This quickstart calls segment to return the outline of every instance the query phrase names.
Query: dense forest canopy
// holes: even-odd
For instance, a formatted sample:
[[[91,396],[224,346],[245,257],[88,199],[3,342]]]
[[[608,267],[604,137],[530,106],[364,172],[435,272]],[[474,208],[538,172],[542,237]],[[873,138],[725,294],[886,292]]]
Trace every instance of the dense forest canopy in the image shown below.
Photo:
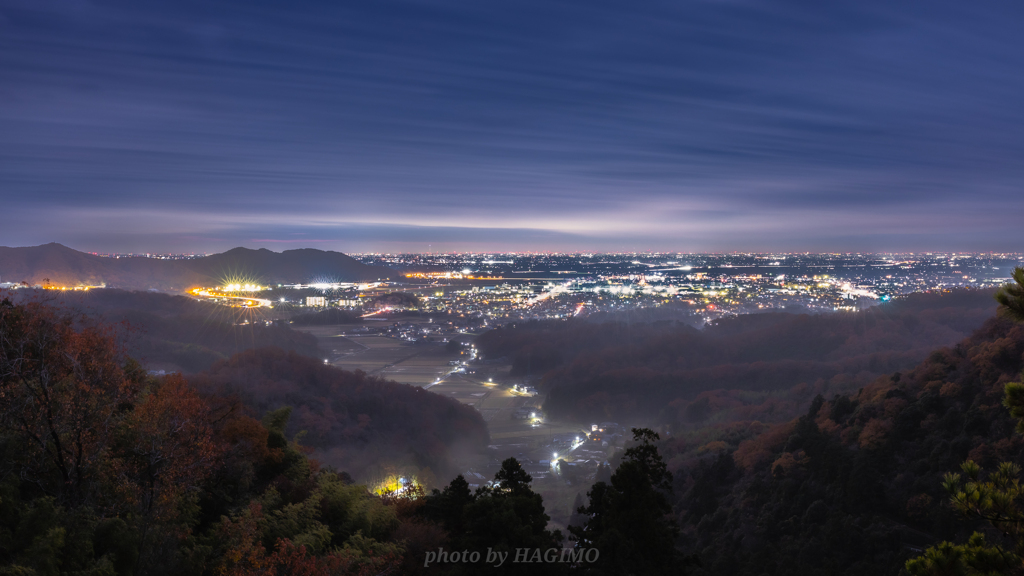
[[[344,472],[322,465],[293,431],[291,406],[264,410],[260,403],[279,399],[278,392],[300,402],[314,394],[338,394],[342,406],[354,412],[335,440],[402,455],[422,450],[422,459],[444,461],[446,444],[461,440],[486,445],[486,431],[479,417],[453,401],[428,392],[315,364],[317,360],[276,349],[234,358],[203,377],[199,389],[180,375],[151,377],[126,353],[121,330],[66,307],[1,299],[0,304],[0,573],[24,575],[212,574],[238,576],[261,574],[362,575],[389,573],[422,560],[419,551],[446,541],[443,529],[420,514],[422,487],[412,487],[407,495],[374,495]],[[249,406],[233,394],[223,394],[243,371],[248,385],[244,393],[258,404]],[[357,462],[359,451],[345,452]]]
[[[79,312],[117,330],[126,348],[124,352],[149,369],[180,370],[193,374],[189,381],[205,390],[236,395],[260,415],[285,405],[294,407],[288,430],[291,435],[303,430],[303,442],[317,451],[315,455],[325,463],[338,466],[362,480],[389,474],[392,470],[426,471],[426,476],[447,478],[457,473],[452,461],[453,453],[476,453],[488,445],[486,425],[473,409],[421,389],[323,365],[314,335],[291,329],[287,323],[265,321],[258,311],[234,308],[156,292],[132,292],[108,289],[69,293],[16,291],[20,299],[35,298]],[[353,314],[336,309],[297,317],[302,323],[349,318]]]
[[[994,317],[970,337],[952,347],[937,350],[913,369],[879,378],[850,396],[817,397],[802,417],[770,427],[755,421],[734,421],[679,433],[661,445],[676,476],[674,512],[683,528],[685,548],[699,555],[704,565],[696,574],[897,574],[908,559],[939,539],[963,541],[981,522],[965,523],[949,505],[942,478],[969,458],[987,468],[1002,462],[1024,463],[1024,437],[1015,431],[1016,421],[1002,404],[1007,383],[1020,380],[1024,362],[1024,326]]]
[[[323,463],[344,469],[360,480],[368,480],[398,472],[414,475],[425,471],[427,475],[447,478],[458,472],[453,463],[453,453],[469,454],[482,452],[489,442],[487,428],[479,413],[470,407],[418,387],[392,382],[360,372],[348,372],[326,365],[322,361],[276,348],[263,348],[242,353],[216,364],[209,370],[193,376],[191,380],[200,390],[223,395],[235,395],[262,414],[286,405],[294,408],[287,430],[291,435],[302,432],[301,443],[315,449],[314,456]]]
[[[717,411],[762,402],[774,394],[772,401],[790,402],[777,393],[797,389],[795,404],[803,405],[816,393],[850,392],[880,375],[912,367],[936,347],[953,344],[994,314],[996,306],[990,291],[965,290],[952,293],[916,294],[859,312],[816,315],[778,313],[745,315],[717,320],[700,330],[675,322],[593,324],[583,320],[530,322],[503,327],[484,334],[476,343],[485,358],[507,357],[512,363],[513,375],[541,377],[541,389],[549,393],[544,407],[552,417],[579,420],[653,421],[657,423],[684,423],[709,417]],[[702,393],[720,396],[726,390],[734,399],[691,408]]]

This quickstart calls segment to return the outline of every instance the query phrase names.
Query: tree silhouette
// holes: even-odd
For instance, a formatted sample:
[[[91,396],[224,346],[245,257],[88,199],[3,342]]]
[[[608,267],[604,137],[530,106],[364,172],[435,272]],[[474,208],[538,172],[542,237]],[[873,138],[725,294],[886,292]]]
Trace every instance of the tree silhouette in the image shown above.
[[[495,483],[494,494],[505,494],[513,496],[527,496],[533,493],[530,487],[532,478],[522,467],[520,463],[514,458],[509,458],[502,462],[502,466],[495,476]]]
[[[1012,273],[1013,283],[1009,283],[1001,287],[994,297],[1000,305],[999,313],[1011,319],[1016,322],[1024,322],[1024,268],[1020,267],[1016,267]]]
[[[907,571],[914,576],[940,576],[948,574],[975,576],[994,574],[1024,574],[1024,489],[1020,482],[1021,467],[1011,462],[1002,462],[995,471],[983,479],[981,467],[970,459],[961,465],[962,474],[947,473],[942,484],[949,494],[952,506],[966,518],[983,519],[1001,535],[1000,542],[990,543],[981,532],[974,532],[967,543],[961,545],[945,542],[926,550],[923,556],[906,562]],[[995,296],[1001,306],[1000,313],[1016,322],[1024,322],[1024,268],[1016,267],[1013,274],[1016,285],[1006,284]],[[1008,383],[1005,387],[1003,404],[1018,421],[1015,429],[1024,434],[1024,374],[1021,381]]]
[[[654,444],[660,436],[651,430],[633,428],[634,441],[640,443],[626,450],[623,461],[612,476],[610,484],[597,482],[588,493],[590,504],[577,511],[586,517],[585,525],[568,527],[578,548],[597,548],[600,553],[597,562],[579,564],[576,569],[585,574],[604,575],[632,574],[638,576],[653,575],[685,574],[691,561],[676,550],[674,544],[679,529],[669,517],[672,510],[667,497],[671,492],[672,476]]]
[[[944,542],[925,551],[924,555],[906,562],[907,571],[914,576],[940,576],[948,574],[979,576],[993,574],[1024,574],[1024,492],[1019,479],[1021,468],[1016,464],[1005,462],[993,473],[982,479],[981,469],[975,462],[968,460],[962,466],[963,475],[950,473],[945,476],[944,487],[950,494],[952,506],[966,517],[984,519],[1000,533],[1002,542],[991,544],[981,532],[974,532],[966,544],[960,545]]]
[[[480,551],[481,561],[476,563],[457,563],[444,565],[443,570],[449,574],[477,574],[493,571],[503,574],[564,574],[569,564],[558,562],[514,562],[517,550],[561,551],[562,535],[559,531],[549,531],[546,527],[550,518],[545,512],[542,497],[531,490],[530,483],[532,479],[514,457],[502,462],[492,487],[484,487],[471,494],[464,478],[460,476],[442,491],[434,490],[423,509],[427,517],[440,522],[450,536],[449,545],[452,550]],[[498,569],[486,563],[486,554],[489,549],[507,555],[506,560]]]
[[[136,363],[125,358],[111,328],[90,323],[80,315],[47,307],[35,302],[19,307],[4,299],[0,304],[0,432],[19,442],[22,447],[17,453],[15,469],[20,476],[31,479],[42,491],[62,505],[77,505],[90,502],[98,489],[101,459],[115,439],[116,430],[127,415],[123,407],[133,404],[145,375]]]

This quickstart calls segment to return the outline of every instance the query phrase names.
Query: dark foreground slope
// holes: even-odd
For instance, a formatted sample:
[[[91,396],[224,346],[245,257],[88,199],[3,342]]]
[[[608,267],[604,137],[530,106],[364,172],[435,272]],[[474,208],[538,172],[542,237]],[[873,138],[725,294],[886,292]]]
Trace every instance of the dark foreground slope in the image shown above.
[[[288,428],[289,437],[302,431],[300,442],[315,449],[315,457],[322,462],[347,471],[362,480],[372,480],[395,473],[446,478],[456,473],[452,458],[458,453],[482,452],[489,442],[486,424],[474,409],[421,388],[388,381],[359,372],[352,373],[325,365],[317,359],[273,348],[245,352],[216,364],[208,371],[197,375],[191,379],[201,390],[237,396],[263,414],[287,405],[294,408]]]
[[[795,391],[795,402],[804,406],[816,392],[855,390],[879,375],[912,367],[934,349],[960,341],[994,313],[996,306],[989,291],[968,290],[950,294],[917,294],[857,313],[813,315],[775,314],[744,315],[720,320],[700,331],[681,323],[619,323],[593,324],[583,321],[527,323],[489,331],[476,344],[486,358],[507,357],[513,362],[513,374],[542,377],[541,388],[549,394],[544,407],[552,417],[580,420],[653,421],[676,424],[698,423],[720,411],[764,401],[768,396],[780,402],[779,391]],[[715,391],[729,391],[727,399]]]
[[[942,486],[942,477],[970,457],[986,468],[1004,460],[1024,464],[1024,439],[1014,431],[1015,423],[1001,404],[1005,383],[1019,379],[1024,363],[1024,326],[993,318],[969,338],[952,347],[938,350],[911,370],[882,377],[852,395],[815,399],[805,416],[769,428],[757,422],[739,421],[678,434],[662,445],[676,476],[675,514],[683,527],[687,551],[699,554],[705,566],[698,574],[734,575],[817,574],[898,574],[906,560],[937,540],[963,540],[975,527],[954,516]]]
[[[275,346],[309,356],[320,356],[316,338],[306,333],[290,329],[286,324],[266,322],[259,309],[232,308],[187,297],[146,291],[136,292],[113,289],[99,289],[86,292],[66,292],[19,290],[11,295],[17,300],[42,299],[53,304],[71,307],[110,324],[121,324],[126,331],[125,338],[128,353],[149,369],[192,373],[207,369],[216,362],[248,349]]]
[[[124,355],[115,330],[67,310],[31,302],[19,305],[0,297],[0,573],[23,575],[251,576],[257,574],[395,574],[402,562],[414,566],[423,562],[414,552],[443,543],[444,533],[415,519],[412,501],[374,496],[346,475],[319,466],[286,432],[287,412],[278,410],[260,421],[234,399],[199,394],[180,375],[153,379]]]
[[[241,247],[202,258],[183,260],[167,260],[148,258],[108,258],[80,252],[56,243],[32,247],[0,247],[0,281],[32,285],[75,286],[106,286],[130,289],[152,289],[180,291],[193,287],[220,285],[231,280],[263,284],[290,284],[317,281],[347,282],[376,280],[389,277],[392,273],[389,269],[365,265],[342,253],[309,249],[290,250],[279,253],[264,249],[254,250]]]

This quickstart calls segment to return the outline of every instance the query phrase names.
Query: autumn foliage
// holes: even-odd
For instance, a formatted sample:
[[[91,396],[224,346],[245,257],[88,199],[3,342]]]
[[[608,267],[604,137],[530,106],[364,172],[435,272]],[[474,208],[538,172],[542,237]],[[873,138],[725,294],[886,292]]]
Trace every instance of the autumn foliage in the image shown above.
[[[926,359],[910,369],[878,377],[852,393],[813,398],[800,416],[774,425],[748,421],[710,422],[699,428],[682,429],[662,445],[677,480],[674,508],[683,530],[684,549],[699,554],[704,565],[697,574],[898,574],[906,561],[941,540],[964,541],[983,525],[976,519],[965,524],[948,501],[942,478],[968,458],[991,470],[1004,461],[1015,467],[1024,464],[1024,438],[1016,430],[1017,423],[1002,402],[1008,385],[1019,381],[1024,364],[1024,326],[991,317],[980,329],[954,346],[935,350]],[[1012,548],[1004,536],[989,534],[985,543]],[[966,549],[983,549],[983,542],[975,537]]]
[[[343,473],[324,468],[287,432],[291,409],[270,410],[263,417],[232,395],[202,394],[180,375],[152,378],[124,353],[120,328],[97,323],[79,313],[44,302],[15,303],[0,299],[0,574],[80,574],[365,575],[391,572],[403,562],[407,544],[417,550],[437,540],[409,506],[377,497]]]
[[[62,504],[76,505],[93,499],[102,475],[102,456],[110,450],[120,427],[126,420],[127,409],[137,401],[144,379],[141,370],[126,358],[117,344],[112,328],[87,324],[81,316],[61,312],[37,302],[18,307],[3,299],[0,303],[0,424],[7,440],[18,443],[19,448],[11,465],[16,473],[34,478],[39,490]]]

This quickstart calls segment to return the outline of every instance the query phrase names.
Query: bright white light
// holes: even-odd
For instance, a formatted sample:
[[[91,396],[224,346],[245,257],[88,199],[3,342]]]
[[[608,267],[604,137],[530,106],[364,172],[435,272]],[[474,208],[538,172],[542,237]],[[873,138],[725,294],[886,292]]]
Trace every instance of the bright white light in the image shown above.
[[[557,460],[558,456],[558,454],[557,453],[553,453],[553,459]]]

